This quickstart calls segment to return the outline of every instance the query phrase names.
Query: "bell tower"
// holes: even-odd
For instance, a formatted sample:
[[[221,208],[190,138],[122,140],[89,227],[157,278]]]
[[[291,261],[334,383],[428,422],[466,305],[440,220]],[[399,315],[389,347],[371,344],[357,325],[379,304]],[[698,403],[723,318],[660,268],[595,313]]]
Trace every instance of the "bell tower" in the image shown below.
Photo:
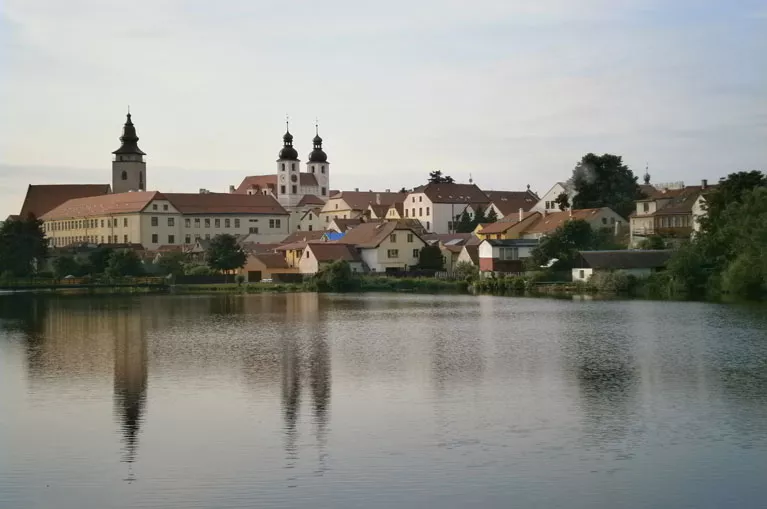
[[[287,130],[283,137],[283,147],[279,153],[277,163],[277,194],[279,203],[284,206],[293,206],[297,205],[301,198],[300,169],[300,163],[296,149],[293,146],[293,136],[289,131],[289,123],[286,121]]]
[[[318,133],[318,123],[315,121],[315,130],[316,134],[313,140],[313,149],[308,158],[307,167],[308,173],[315,175],[319,189],[318,191],[320,199],[327,200],[329,195],[329,165],[327,156],[322,147],[323,140]]]
[[[121,146],[113,152],[112,173],[112,193],[122,193],[132,191],[146,191],[146,164],[144,160],[145,153],[136,145],[139,139],[132,121],[130,112],[128,112],[126,122],[123,129],[123,134],[120,138]]]

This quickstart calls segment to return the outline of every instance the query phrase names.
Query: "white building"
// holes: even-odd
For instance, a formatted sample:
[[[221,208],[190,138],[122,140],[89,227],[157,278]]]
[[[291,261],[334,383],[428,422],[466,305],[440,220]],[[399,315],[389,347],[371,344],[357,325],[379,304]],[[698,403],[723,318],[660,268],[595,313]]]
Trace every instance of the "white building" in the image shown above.
[[[533,206],[531,210],[541,212],[559,212],[560,210],[559,206],[556,202],[556,199],[563,193],[567,193],[571,205],[574,195],[571,191],[567,189],[567,184],[563,182],[557,182],[551,189],[541,196],[540,200]]]
[[[403,204],[403,218],[408,219],[418,219],[427,231],[442,234],[453,233],[461,213],[467,209],[471,215],[479,208],[486,209],[490,206],[490,201],[485,193],[474,184],[437,184],[431,183],[415,189],[407,195]]]

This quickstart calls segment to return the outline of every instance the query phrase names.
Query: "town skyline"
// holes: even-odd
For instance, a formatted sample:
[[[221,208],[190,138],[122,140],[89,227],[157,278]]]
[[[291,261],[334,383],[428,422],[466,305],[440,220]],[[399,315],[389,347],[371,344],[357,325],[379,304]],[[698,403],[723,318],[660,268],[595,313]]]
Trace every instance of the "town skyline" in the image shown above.
[[[640,179],[648,162],[654,181],[713,181],[733,171],[762,168],[767,157],[767,105],[763,97],[767,75],[756,63],[767,44],[767,13],[759,1],[744,1],[725,6],[683,0],[670,7],[654,1],[607,2],[592,0],[575,7],[558,0],[536,3],[483,1],[472,6],[426,2],[415,7],[396,1],[387,12],[330,0],[320,9],[271,6],[267,18],[261,5],[234,1],[225,6],[183,5],[176,2],[138,2],[130,9],[117,2],[77,2],[77,8],[62,9],[56,2],[9,0],[0,11],[0,28],[6,43],[0,53],[6,71],[0,83],[8,100],[0,137],[0,215],[17,214],[28,184],[109,183],[109,170],[127,108],[131,108],[152,177],[149,188],[169,192],[196,192],[200,187],[222,193],[245,176],[273,172],[287,112],[301,161],[307,160],[317,116],[333,173],[333,189],[396,189],[424,184],[430,171],[438,169],[464,183],[471,177],[483,189],[523,190],[528,184],[539,194],[568,177],[577,162],[586,152],[620,154]],[[289,22],[308,27],[287,38],[279,25]],[[115,17],[133,21],[114,31]],[[429,14],[438,8],[439,22]]]

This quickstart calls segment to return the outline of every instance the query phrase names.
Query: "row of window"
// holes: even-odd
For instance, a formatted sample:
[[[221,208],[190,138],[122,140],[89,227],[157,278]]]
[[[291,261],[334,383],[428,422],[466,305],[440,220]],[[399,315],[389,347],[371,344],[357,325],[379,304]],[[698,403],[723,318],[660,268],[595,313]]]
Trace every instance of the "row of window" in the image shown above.
[[[691,216],[687,215],[677,215],[673,216],[662,216],[657,219],[657,226],[662,228],[667,227],[690,227],[692,224]]]
[[[66,231],[101,227],[102,228],[106,227],[109,228],[117,227],[119,223],[119,218],[114,218],[112,219],[99,219],[70,220],[64,221],[51,221],[44,223],[43,228],[44,231]],[[129,223],[127,216],[126,218],[122,218],[124,227],[128,227]]]
[[[390,242],[395,243],[396,243],[397,239],[397,235],[396,233],[392,233],[389,238]],[[407,242],[410,243],[414,242],[414,234],[410,233],[408,234],[407,235]]]
[[[413,208],[411,209],[407,209],[404,210],[406,219],[408,216],[409,218],[408,212],[412,209],[412,217],[417,217],[416,214],[416,210],[417,209]],[[418,217],[423,216],[423,207],[419,207],[418,210]],[[426,207],[426,216],[430,216],[430,207]]]
[[[422,202],[422,198],[423,198],[422,196],[418,196],[418,202]],[[416,202],[416,198],[414,195],[412,198],[412,202],[414,203]]]
[[[399,250],[397,249],[391,249],[387,250],[387,258],[390,259],[394,259],[399,258]],[[413,249],[412,252],[412,257],[417,258],[419,257],[420,251],[419,249]]]
[[[548,210],[558,210],[559,207],[556,201],[545,201],[545,209]]]
[[[74,236],[51,238],[49,241],[50,245],[57,247],[62,247],[77,243],[91,243],[95,244],[100,243],[116,244],[119,243],[119,236],[117,235],[98,236],[94,235],[88,236]],[[126,244],[129,243],[129,239],[128,235],[123,235],[122,243]]]
[[[164,211],[168,211],[169,209],[168,205],[167,204],[163,204],[162,206],[162,210]],[[152,205],[152,210],[158,210],[158,204],[154,203]]]
[[[192,221],[194,221],[194,227],[199,229],[203,223],[205,228],[209,228],[213,225],[214,228],[222,228],[222,221],[219,217],[212,220],[209,218],[200,219],[202,218],[185,218],[185,228],[192,228]],[[234,228],[240,228],[241,224],[241,220],[238,218],[231,219],[226,217],[223,221],[223,228],[231,228],[233,223]],[[281,228],[281,219],[269,219],[269,228]],[[159,226],[159,217],[155,216],[151,216],[151,226],[155,227]],[[167,217],[167,226],[171,227],[175,226],[175,218],[171,217]],[[258,228],[250,228],[251,232],[258,233]],[[251,219],[250,222],[258,222],[258,219]]]
[[[326,165],[321,165],[320,171],[322,175],[326,173]],[[284,172],[286,169],[286,164],[281,162],[281,166],[280,170]],[[295,163],[291,163],[291,171],[295,171],[296,169],[296,165]],[[310,169],[311,173],[315,174],[315,167],[311,165]]]

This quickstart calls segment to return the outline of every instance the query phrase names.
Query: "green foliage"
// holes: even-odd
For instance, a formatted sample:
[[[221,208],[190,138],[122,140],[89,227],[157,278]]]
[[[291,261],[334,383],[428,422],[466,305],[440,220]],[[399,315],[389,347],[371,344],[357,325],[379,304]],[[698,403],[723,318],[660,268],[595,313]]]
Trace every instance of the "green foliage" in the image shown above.
[[[441,251],[438,245],[434,244],[435,245],[425,245],[419,252],[419,259],[418,268],[424,270],[435,270],[437,271],[444,270],[444,263]]]
[[[478,267],[469,262],[463,261],[458,263],[457,263],[454,269],[454,275],[457,279],[469,281],[473,281],[479,277],[479,271]]]
[[[452,177],[444,175],[444,177],[440,170],[436,170],[431,172],[430,171],[428,183],[440,184],[445,183],[450,184],[454,183],[454,179]]]
[[[351,267],[347,261],[343,260],[338,260],[329,264],[320,271],[315,277],[319,291],[342,292],[346,292],[351,291],[359,286],[359,282],[352,272]]]
[[[706,261],[698,245],[691,243],[686,243],[680,247],[669,261],[667,268],[668,273],[670,276],[670,294],[688,297],[705,296],[708,274],[705,266]]]
[[[245,265],[247,258],[246,254],[237,243],[236,239],[233,235],[227,234],[220,234],[213,238],[206,252],[207,264],[213,269],[219,271],[228,271],[241,268]]]
[[[489,277],[479,279],[473,283],[472,287],[475,293],[486,293],[498,295],[520,295],[524,294],[529,284],[525,278],[518,276],[503,276],[501,277]]]
[[[114,250],[106,246],[100,246],[90,253],[88,259],[91,273],[96,274],[102,274],[106,271],[110,257]]]
[[[115,251],[110,255],[105,273],[110,277],[141,276],[144,272],[142,262],[136,253],[132,250],[125,249]]]
[[[646,238],[639,242],[637,248],[643,250],[659,250],[666,249],[666,244],[662,236],[657,235],[653,235]]]
[[[76,276],[80,276],[84,274],[83,268],[75,259],[75,258],[69,255],[62,255],[55,259],[53,263],[54,274],[60,279],[69,275]]]
[[[582,158],[573,171],[572,182],[575,192],[572,205],[574,209],[608,207],[623,217],[628,217],[634,208],[636,199],[640,198],[641,192],[637,182],[637,178],[633,173],[623,162],[621,156],[606,154],[598,156],[590,152]]]
[[[543,238],[539,244],[531,253],[532,265],[541,266],[548,264],[553,258],[558,260],[551,268],[555,270],[569,270],[576,264],[579,250],[589,250],[602,249],[606,242],[606,237],[605,233],[593,230],[587,221],[577,219],[568,221],[554,231],[550,236]]]
[[[235,278],[235,282],[239,285],[241,285],[244,283],[246,279],[244,275],[238,274]]]
[[[756,253],[752,251],[741,254],[731,263],[727,267],[722,276],[722,290],[729,294],[755,300],[762,298],[767,294],[767,256],[763,253]]]
[[[487,223],[493,223],[497,221],[498,219],[497,212],[496,214],[495,208],[491,207],[488,213],[487,214],[485,221]]]
[[[471,223],[472,226],[471,231],[473,231],[477,226],[477,225],[486,223],[487,221],[484,210],[480,207],[477,207],[474,217]]]
[[[634,276],[621,271],[614,271],[612,272],[598,272],[593,274],[588,283],[599,292],[603,293],[622,294],[626,295],[633,294],[638,285],[638,279]]]
[[[570,209],[570,203],[568,194],[565,192],[561,192],[557,197],[554,202],[559,206],[560,211],[564,211]]]
[[[0,270],[11,273],[16,277],[30,276],[34,271],[37,264],[42,264],[48,253],[48,245],[42,227],[42,222],[32,217],[26,219],[12,220],[5,221],[0,229]]]
[[[470,216],[466,210],[464,210],[459,219],[456,228],[456,233],[470,233],[474,231],[475,226]]]
[[[212,275],[216,273],[209,267],[205,265],[184,265],[184,275]]]
[[[185,270],[184,268],[184,264],[186,260],[186,256],[180,252],[170,252],[162,254],[160,258],[156,263],[156,264],[163,274],[175,277],[183,275]]]

